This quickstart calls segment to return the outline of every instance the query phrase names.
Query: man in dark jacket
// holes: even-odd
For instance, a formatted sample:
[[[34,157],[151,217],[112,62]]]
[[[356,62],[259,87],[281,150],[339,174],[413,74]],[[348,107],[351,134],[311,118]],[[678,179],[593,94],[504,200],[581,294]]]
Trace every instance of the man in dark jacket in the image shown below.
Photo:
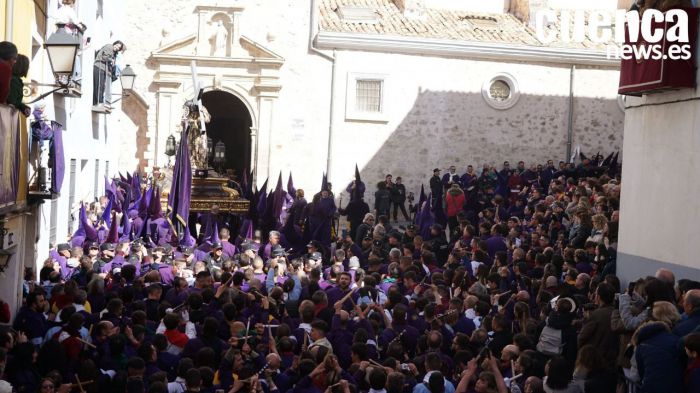
[[[578,337],[578,347],[580,348],[585,345],[589,344],[599,349],[604,359],[612,361],[616,359],[618,348],[617,335],[612,332],[611,327],[611,317],[613,310],[613,303],[615,294],[615,290],[609,283],[601,283],[596,290],[595,302],[598,308],[591,312],[590,316],[584,323]]]
[[[679,337],[683,337],[692,332],[700,325],[700,290],[694,289],[695,290],[690,290],[684,295],[683,306],[687,318],[676,325],[672,332]]]
[[[44,336],[48,328],[46,319],[43,313],[46,305],[46,300],[44,294],[39,292],[30,292],[26,299],[26,306],[23,306],[16,317],[13,325],[13,329],[25,333],[30,342],[35,345],[41,345]]]
[[[402,184],[402,179],[400,176],[396,178],[396,181],[391,189],[391,199],[393,207],[393,218],[395,222],[398,222],[397,217],[399,208],[402,213],[405,220],[410,222],[410,219],[407,213],[405,206],[406,194],[406,190],[405,185]]]
[[[391,194],[387,189],[386,182],[381,182],[377,184],[378,189],[375,193],[375,210],[377,216],[383,216],[389,217],[390,208],[391,202]]]
[[[430,180],[430,188],[432,196],[431,204],[434,208],[437,202],[442,200],[442,192],[443,186],[442,181],[440,177],[440,169],[436,168],[433,171],[433,175]]]

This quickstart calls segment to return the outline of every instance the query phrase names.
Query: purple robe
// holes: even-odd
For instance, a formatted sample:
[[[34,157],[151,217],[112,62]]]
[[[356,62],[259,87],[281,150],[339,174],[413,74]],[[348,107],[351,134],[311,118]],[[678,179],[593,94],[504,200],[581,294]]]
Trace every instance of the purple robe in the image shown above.
[[[227,240],[221,241],[223,249],[222,247],[223,256],[227,259],[232,259],[236,253],[236,247],[231,243]]]
[[[311,236],[313,240],[317,240],[326,247],[330,247],[331,241],[331,231],[334,215],[336,211],[336,206],[334,200],[330,197],[325,198],[320,198],[317,202],[313,204],[313,210],[310,217]]]

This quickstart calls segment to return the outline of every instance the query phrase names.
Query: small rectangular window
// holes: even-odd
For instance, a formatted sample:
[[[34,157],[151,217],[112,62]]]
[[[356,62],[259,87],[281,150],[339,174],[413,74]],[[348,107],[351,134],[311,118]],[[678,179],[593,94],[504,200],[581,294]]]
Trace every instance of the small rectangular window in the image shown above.
[[[76,184],[76,179],[77,159],[70,159],[70,171],[69,188],[68,211],[68,231],[69,235],[73,235],[73,225],[75,217],[73,210],[73,205],[75,204]]]
[[[52,199],[51,202],[50,220],[49,237],[49,241],[52,245],[56,246],[57,233],[57,229],[58,207],[58,199]]]
[[[359,112],[382,113],[382,90],[383,80],[357,80],[356,82],[356,110]]]
[[[95,200],[99,200],[97,199],[101,196],[99,193],[99,185],[100,173],[99,175],[100,160],[96,158],[95,162],[94,181],[94,194]]]

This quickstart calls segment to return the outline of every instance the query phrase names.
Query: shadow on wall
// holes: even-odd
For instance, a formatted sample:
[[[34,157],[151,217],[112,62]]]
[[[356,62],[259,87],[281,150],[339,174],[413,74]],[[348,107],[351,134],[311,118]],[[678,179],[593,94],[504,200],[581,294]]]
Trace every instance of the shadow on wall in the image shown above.
[[[565,160],[566,155],[569,111],[569,97],[558,96],[521,95],[515,106],[507,110],[497,110],[488,106],[481,94],[444,91],[421,91],[404,118],[393,131],[387,132],[387,126],[374,123],[345,122],[336,126],[336,140],[333,151],[336,195],[353,179],[355,161],[365,161],[356,155],[359,149],[376,151],[359,170],[367,188],[365,199],[372,207],[377,182],[384,180],[386,174],[391,173],[394,178],[401,176],[408,192],[414,192],[418,198],[421,184],[425,185],[427,194],[433,168],[440,168],[443,175],[450,165],[455,165],[460,176],[471,163],[478,173],[485,162],[495,166],[500,170],[504,160],[510,161],[513,168],[520,159],[527,164]],[[575,98],[574,105],[572,151],[578,144],[585,155],[606,154],[621,149],[625,115],[615,99],[591,98]],[[348,202],[349,196],[343,191],[343,200]]]
[[[146,150],[151,142],[147,135],[148,128],[147,124],[148,106],[142,98],[134,93],[130,97],[126,98],[121,101],[121,109],[128,119],[133,123],[133,127],[136,131],[134,139],[136,144],[135,157],[137,168],[129,168],[130,171],[137,169],[142,172],[148,165],[146,154]],[[131,136],[126,136],[130,138]]]

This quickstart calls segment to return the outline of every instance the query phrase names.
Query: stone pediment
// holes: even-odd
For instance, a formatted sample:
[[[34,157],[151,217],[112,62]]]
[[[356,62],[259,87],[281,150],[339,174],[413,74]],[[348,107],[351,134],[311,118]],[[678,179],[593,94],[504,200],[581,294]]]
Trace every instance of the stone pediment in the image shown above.
[[[241,34],[240,29],[244,8],[240,2],[227,2],[226,6],[215,3],[195,6],[194,15],[196,19],[196,23],[189,24],[192,34],[171,42],[152,52],[152,58],[159,62],[174,63],[180,64],[184,61],[188,63],[194,59],[199,64],[208,64],[214,66],[231,66],[254,62],[262,66],[273,67],[280,67],[285,60],[273,51],[263,45]]]
[[[152,58],[162,61],[164,60],[185,61],[188,63],[192,60],[203,62],[231,63],[252,62],[263,64],[276,65],[280,66],[284,63],[284,59],[273,51],[245,36],[241,36],[237,45],[231,45],[230,52],[226,55],[214,53],[201,54],[198,50],[198,38],[196,33],[191,35],[178,39],[163,46],[152,52]]]

